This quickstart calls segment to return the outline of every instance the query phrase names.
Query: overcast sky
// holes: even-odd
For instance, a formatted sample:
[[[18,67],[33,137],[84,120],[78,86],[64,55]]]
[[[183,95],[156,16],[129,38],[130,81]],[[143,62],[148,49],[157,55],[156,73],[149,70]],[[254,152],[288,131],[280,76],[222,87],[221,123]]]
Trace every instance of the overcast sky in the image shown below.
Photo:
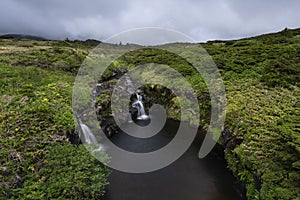
[[[51,39],[65,39],[67,36],[71,39],[85,39],[90,38],[103,40],[112,35],[131,29],[145,27],[159,27],[177,30],[189,36],[197,41],[205,41],[215,39],[234,39],[282,30],[284,27],[293,28],[300,27],[300,0],[206,0],[208,1],[197,0],[105,0],[1,0],[0,5],[0,34],[13,33],[30,34],[45,37]]]

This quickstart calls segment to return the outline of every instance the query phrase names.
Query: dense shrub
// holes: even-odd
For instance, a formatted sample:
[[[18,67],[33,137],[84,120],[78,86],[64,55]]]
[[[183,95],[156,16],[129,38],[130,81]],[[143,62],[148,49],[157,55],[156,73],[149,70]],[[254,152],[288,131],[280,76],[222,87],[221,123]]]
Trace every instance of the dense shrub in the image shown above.
[[[67,141],[66,132],[70,132],[74,131],[75,127],[71,106],[71,87],[74,80],[73,76],[57,72],[47,71],[31,67],[23,68],[24,67],[8,66],[0,63],[0,98],[1,96],[0,108],[0,199],[89,199],[101,196],[104,192],[104,187],[107,183],[108,172],[107,168],[94,159],[83,146],[76,147],[72,145]]]
[[[38,162],[39,166],[29,166],[27,170],[29,171],[23,179],[23,183],[21,188],[13,189],[12,194],[13,198],[29,199],[99,199],[104,193],[104,187],[108,184],[107,179],[109,172],[108,168],[99,161],[94,158],[86,149],[83,145],[77,146],[77,147],[71,144],[66,144],[52,143],[43,150],[43,154]]]

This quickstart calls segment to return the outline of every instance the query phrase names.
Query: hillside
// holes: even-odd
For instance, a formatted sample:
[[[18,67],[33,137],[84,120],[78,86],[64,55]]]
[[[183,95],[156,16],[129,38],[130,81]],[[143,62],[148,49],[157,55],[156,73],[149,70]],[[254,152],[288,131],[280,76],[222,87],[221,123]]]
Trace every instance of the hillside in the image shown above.
[[[105,192],[103,188],[108,184],[107,179],[110,171],[91,156],[87,158],[85,147],[70,144],[69,139],[77,136],[71,106],[72,87],[77,71],[88,54],[99,41],[60,41],[1,38],[0,43],[1,101],[0,128],[0,161],[0,198],[9,199],[25,198],[29,199],[54,198],[59,197],[77,199],[99,198]],[[281,32],[233,41],[212,41],[201,44],[212,57],[221,73],[225,85],[227,101],[226,121],[220,142],[223,146],[228,167],[239,180],[245,185],[248,199],[298,199],[300,195],[300,151],[299,118],[300,114],[299,97],[300,63],[300,29],[286,29]],[[142,53],[134,52],[123,57],[113,64],[107,76],[101,80],[113,84],[117,77],[111,75],[123,69],[127,70],[143,62],[165,62],[180,72],[193,86],[201,103],[203,129],[207,128],[210,111],[210,105],[207,89],[201,77],[196,75],[189,65],[173,55],[160,51],[150,49]],[[178,106],[168,91],[158,87],[154,88],[143,88],[152,94],[154,99],[162,99],[167,109],[169,118],[178,120]],[[97,104],[109,104],[109,90],[98,98]],[[133,45],[111,45],[111,48],[134,48]],[[183,48],[195,49],[199,44],[182,44]],[[110,110],[100,110],[109,116]],[[53,174],[59,174],[59,180],[53,178]],[[170,48],[175,48],[177,44],[170,44]],[[140,74],[146,78],[149,74]],[[108,51],[104,56],[110,56]]]

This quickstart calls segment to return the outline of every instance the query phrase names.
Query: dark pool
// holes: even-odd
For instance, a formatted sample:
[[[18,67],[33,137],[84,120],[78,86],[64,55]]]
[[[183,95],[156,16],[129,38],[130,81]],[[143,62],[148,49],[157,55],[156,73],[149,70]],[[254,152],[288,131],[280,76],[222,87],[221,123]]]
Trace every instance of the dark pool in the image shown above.
[[[190,148],[175,162],[168,166],[158,171],[140,174],[125,173],[119,171],[113,170],[109,178],[110,185],[106,189],[106,193],[103,199],[106,200],[237,200],[244,199],[241,188],[238,183],[229,170],[227,170],[225,161],[220,148],[216,147],[208,156],[203,159],[199,159],[197,155],[203,139],[203,134],[199,128],[198,134]],[[111,138],[111,141],[122,148],[134,152],[147,152],[159,149],[170,142],[177,130],[179,123],[175,121],[169,120],[159,134],[147,139],[134,138],[124,133],[118,133]]]

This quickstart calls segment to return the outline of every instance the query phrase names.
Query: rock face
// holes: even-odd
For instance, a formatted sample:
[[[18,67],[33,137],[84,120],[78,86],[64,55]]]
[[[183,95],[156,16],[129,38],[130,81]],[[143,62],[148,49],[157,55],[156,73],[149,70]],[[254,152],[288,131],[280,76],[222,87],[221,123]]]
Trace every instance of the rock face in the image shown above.
[[[97,118],[103,131],[106,135],[108,137],[109,137],[119,132],[119,128],[115,121],[111,111],[111,96],[117,82],[118,77],[119,78],[127,72],[125,69],[117,68],[113,74],[100,83],[96,84],[96,88],[93,92],[95,101],[95,105]],[[126,116],[119,116],[118,118],[123,120],[124,123],[127,119]],[[121,92],[122,90],[124,88],[121,88]],[[129,91],[125,91],[123,92],[127,92]]]
[[[114,73],[96,86],[95,90],[93,92],[97,118],[105,134],[109,137],[114,134],[119,132],[119,129],[115,120],[112,114],[111,105],[111,99],[113,91],[117,94],[115,98],[124,99],[128,99],[128,94],[131,94],[130,99],[128,106],[128,112],[122,112],[118,113],[118,123],[121,124],[135,119],[137,114],[137,110],[131,106],[132,104],[137,98],[135,93],[138,92],[142,96],[142,100],[145,108],[146,113],[149,114],[150,107],[154,104],[159,104],[164,106],[167,112],[168,116],[173,119],[177,119],[176,118],[175,114],[172,118],[172,113],[178,114],[179,110],[174,107],[174,103],[172,100],[175,96],[172,91],[162,86],[158,85],[145,85],[142,87],[135,90],[132,82],[130,77],[126,74],[126,70],[117,68]],[[131,117],[129,117],[128,113],[131,113]]]
[[[96,89],[97,91],[96,98],[98,99],[95,103],[96,112],[97,118],[100,123],[100,125],[105,134],[109,137],[114,134],[117,133],[119,129],[115,122],[111,113],[110,104],[110,99],[109,99],[112,92],[113,88],[112,84],[108,81],[109,82],[104,82],[97,85]]]

